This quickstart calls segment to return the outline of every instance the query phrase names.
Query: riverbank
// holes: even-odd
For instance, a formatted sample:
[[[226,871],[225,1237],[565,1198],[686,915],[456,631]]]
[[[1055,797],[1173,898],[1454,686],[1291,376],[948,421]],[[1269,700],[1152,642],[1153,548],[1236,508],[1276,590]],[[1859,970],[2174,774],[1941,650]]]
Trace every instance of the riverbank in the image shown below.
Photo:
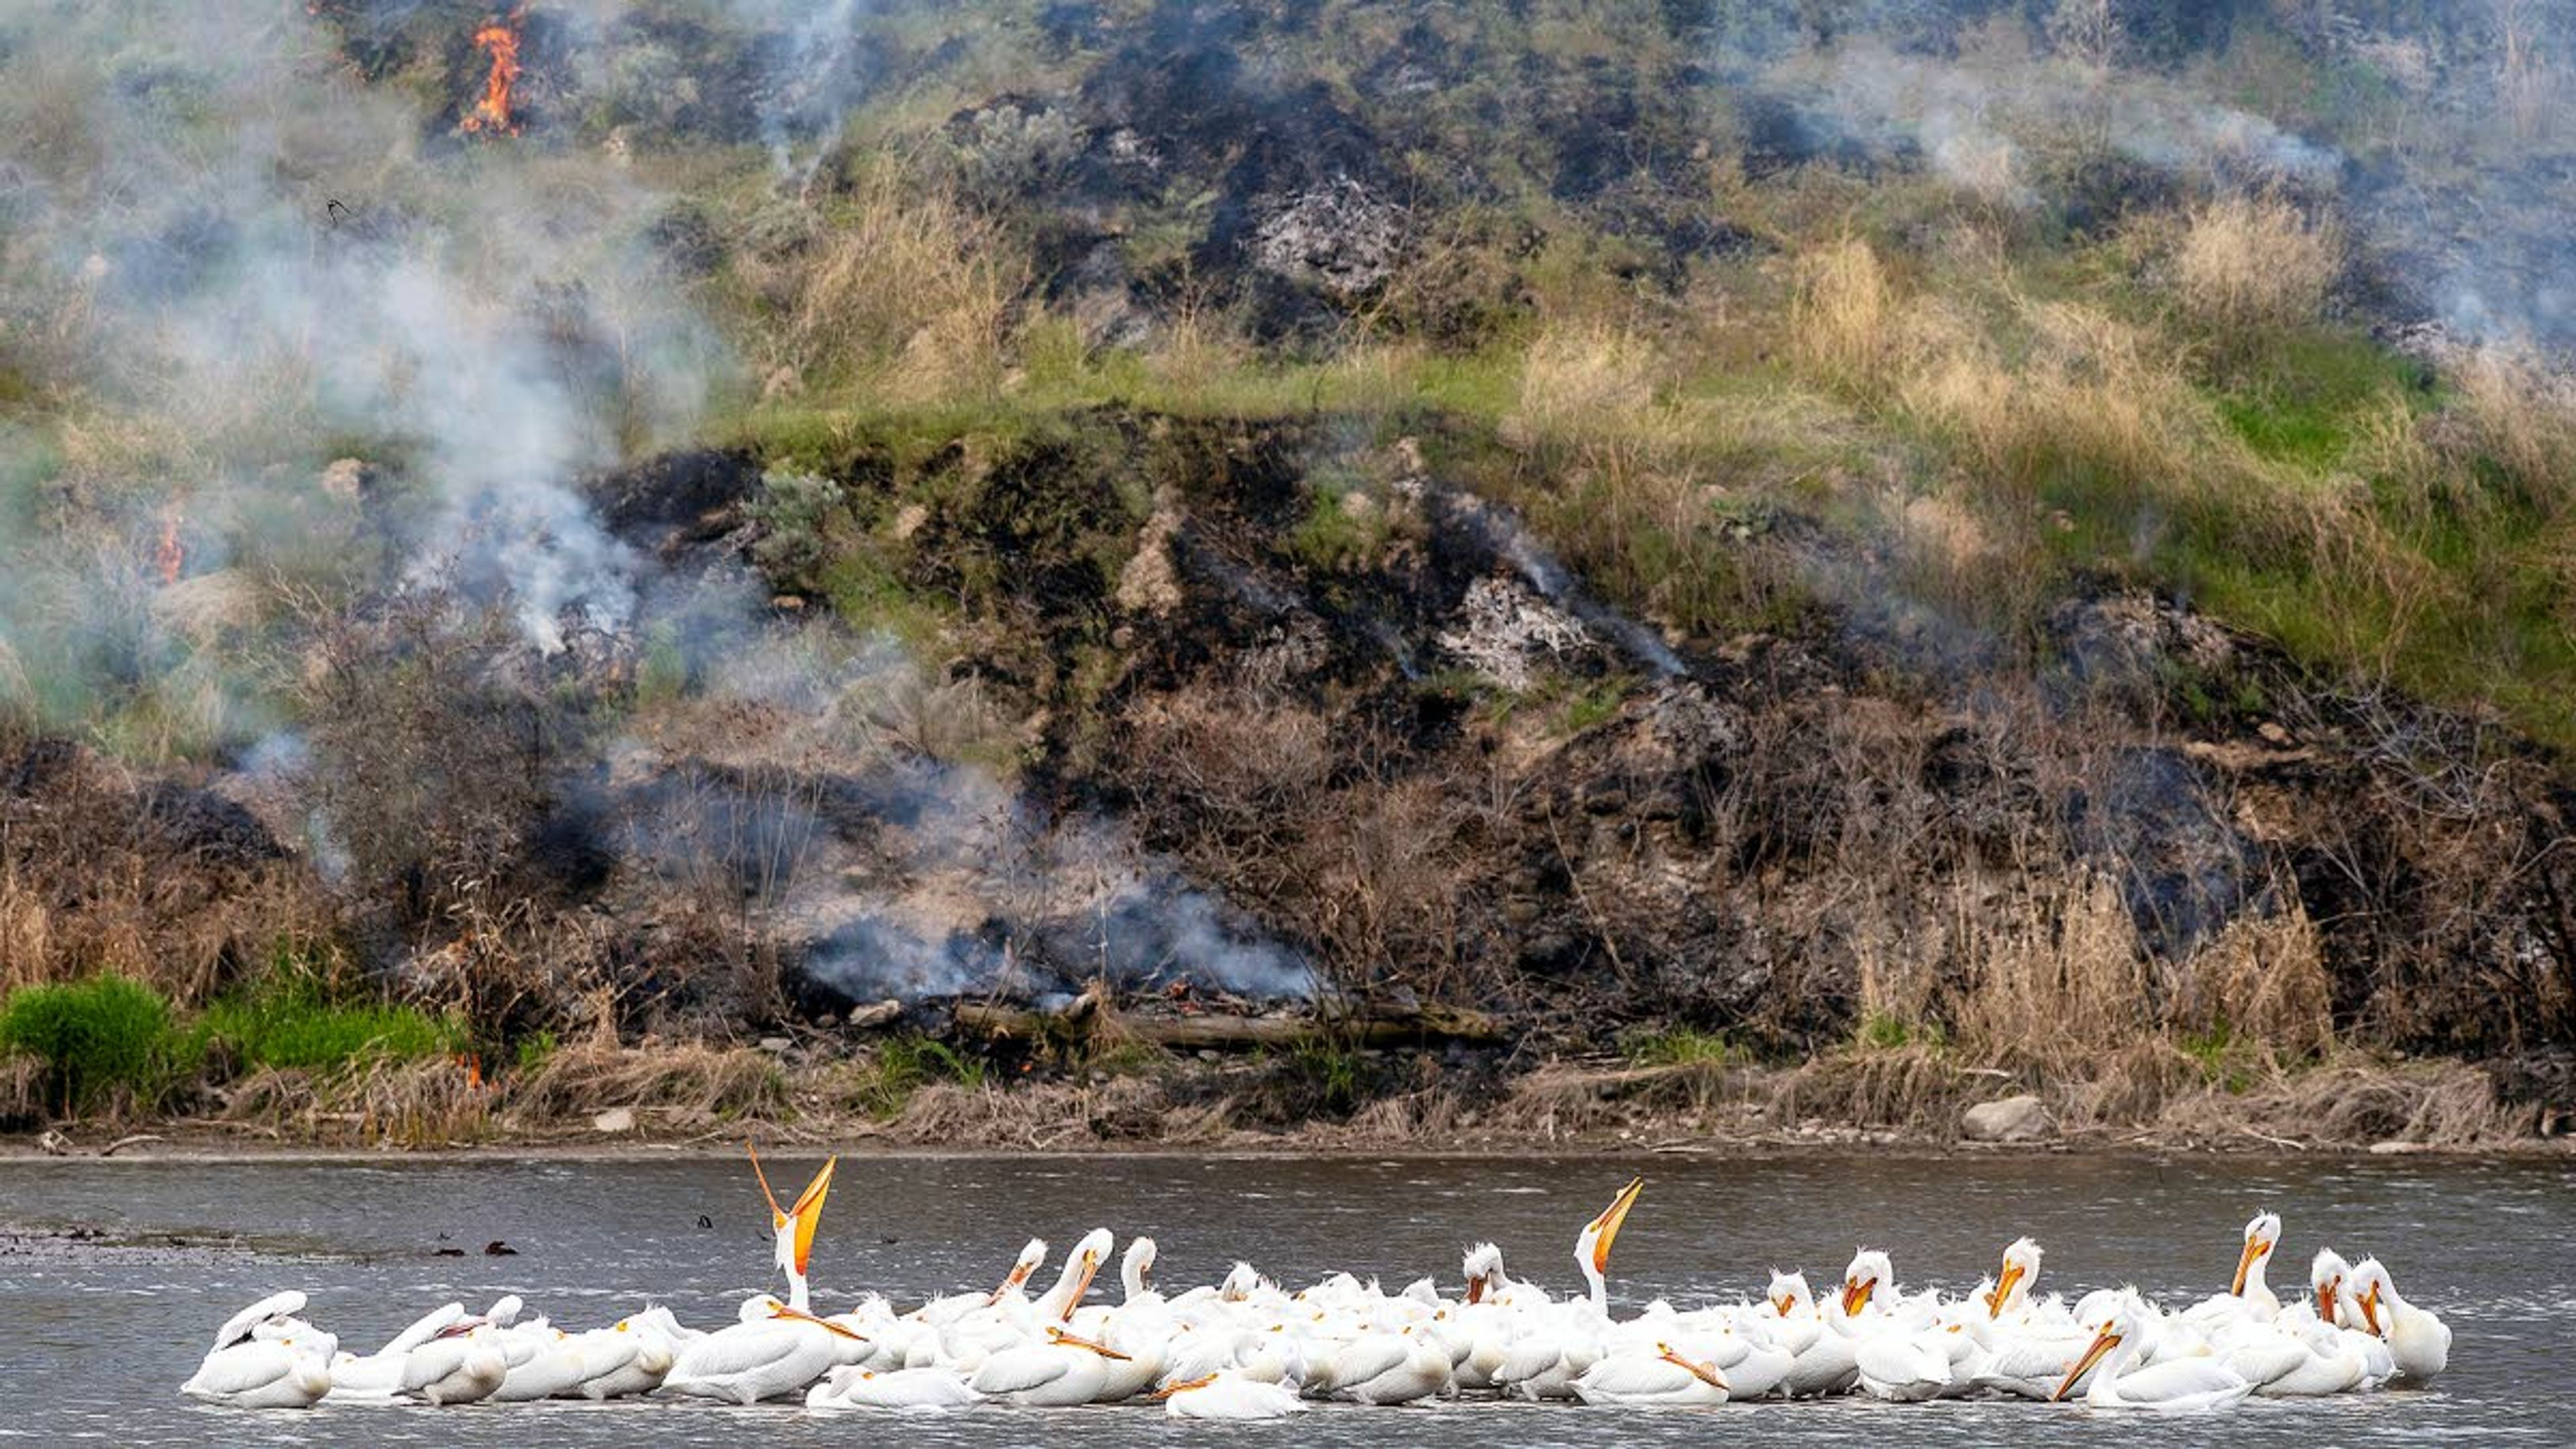
[[[2460,1062],[2347,1058],[2263,1077],[2153,1083],[2141,1062],[2123,1080],[2030,1085],[1920,1047],[1848,1051],[1791,1066],[1736,1062],[1559,1061],[1511,1074],[1454,1061],[1445,1082],[1439,1057],[1368,1051],[1343,1062],[1173,1059],[1150,1068],[1009,1082],[934,1071],[891,1085],[883,1059],[692,1047],[618,1050],[546,1079],[481,1081],[462,1065],[438,1061],[326,1080],[265,1073],[198,1114],[77,1119],[0,1137],[0,1156],[206,1157],[473,1153],[610,1157],[738,1150],[739,1143],[855,1152],[1429,1156],[1549,1151],[1665,1154],[2099,1152],[2565,1155],[2570,1140],[2557,1113],[2500,1098],[2488,1072]],[[1410,1073],[1418,1084],[1328,1105],[1314,1102],[1316,1073]],[[587,1099],[574,1099],[574,1072],[591,1084]]]

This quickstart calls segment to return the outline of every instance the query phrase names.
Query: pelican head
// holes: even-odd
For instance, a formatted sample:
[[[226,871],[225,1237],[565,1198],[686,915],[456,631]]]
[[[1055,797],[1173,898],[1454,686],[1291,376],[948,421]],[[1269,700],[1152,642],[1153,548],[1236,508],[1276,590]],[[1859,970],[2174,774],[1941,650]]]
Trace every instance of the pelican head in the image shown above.
[[[2240,1257],[2231,1285],[2230,1293],[2239,1297],[2245,1295],[2249,1281],[2260,1282],[2260,1266],[2277,1246],[2282,1233],[2282,1219],[2270,1212],[2262,1212],[2249,1220],[2245,1227]]]
[[[1862,1248],[1851,1261],[1843,1281],[1841,1308],[1845,1318],[1856,1315],[1866,1308],[1878,1290],[1893,1285],[1892,1261],[1884,1251]]]
[[[802,1312],[807,1302],[807,1271],[813,1242],[838,1158],[828,1159],[790,1208],[782,1208],[771,1190],[755,1152],[747,1146],[755,1172],[771,1212],[776,1242],[776,1263],[787,1275],[791,1286],[790,1305]]]
[[[2388,1338],[2394,1317],[2388,1307],[2397,1296],[2389,1271],[2374,1257],[2367,1257],[2351,1268],[2349,1285],[2354,1301],[2369,1332],[2384,1339]]]
[[[1502,1287],[1503,1262],[1500,1248],[1489,1242],[1477,1244],[1466,1253],[1462,1263],[1462,1270],[1466,1280],[1466,1304],[1477,1304]]]
[[[1152,1274],[1158,1255],[1157,1245],[1151,1237],[1139,1236],[1132,1239],[1122,1258],[1122,1282],[1127,1299],[1138,1299],[1152,1292]]]
[[[1775,1269],[1771,1274],[1766,1298],[1778,1317],[1785,1318],[1812,1311],[1814,1304],[1813,1295],[1802,1271],[1783,1274]]]
[[[1023,1290],[1031,1277],[1044,1260],[1049,1248],[1043,1239],[1032,1238],[1023,1248],[1002,1283],[987,1300],[989,1306],[999,1304],[1006,1298]]]
[[[2135,1312],[2127,1302],[2119,1302],[2095,1326],[2095,1335],[2090,1344],[2073,1363],[2051,1397],[2053,1401],[2062,1401],[2082,1378],[2106,1357],[2125,1344],[2134,1341],[2139,1331]]]
[[[2030,1283],[2036,1280],[2042,1257],[2042,1249],[2034,1240],[2026,1236],[2016,1240],[2006,1248],[1994,1287],[1986,1296],[1990,1318],[2000,1319],[2008,1308],[2018,1308],[2027,1297]]]
[[[1068,1254],[1056,1283],[1042,1304],[1047,1315],[1058,1321],[1068,1321],[1087,1293],[1098,1272],[1107,1260],[1114,1244],[1113,1235],[1106,1228],[1095,1228],[1084,1235]]]
[[[2352,1268],[2342,1256],[2330,1248],[2321,1248],[2312,1261],[2310,1284],[2315,1299],[2317,1319],[2330,1326],[2338,1326],[2344,1318],[2345,1286],[2352,1274]]]
[[[1587,1223],[1578,1235],[1576,1253],[1578,1264],[1585,1276],[1598,1288],[1606,1277],[1612,1246],[1626,1218],[1642,1193],[1645,1178],[1638,1176],[1632,1178],[1603,1212]]]
[[[1220,1299],[1225,1302],[1240,1303],[1248,1300],[1262,1285],[1263,1281],[1257,1270],[1249,1262],[1237,1261],[1220,1284]]]

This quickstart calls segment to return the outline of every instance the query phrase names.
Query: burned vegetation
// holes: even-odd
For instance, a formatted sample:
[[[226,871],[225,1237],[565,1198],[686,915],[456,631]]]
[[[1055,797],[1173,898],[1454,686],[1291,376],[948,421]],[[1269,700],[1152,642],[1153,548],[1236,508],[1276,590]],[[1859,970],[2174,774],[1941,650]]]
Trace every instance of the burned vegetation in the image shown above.
[[[249,48],[149,60],[106,18],[0,46],[0,70],[87,75],[121,110],[20,86],[6,202],[28,238],[0,337],[10,575],[0,582],[0,976],[1,1112],[187,1112],[271,1129],[403,1141],[808,1119],[920,1141],[1185,1141],[1295,1128],[1320,1141],[1957,1135],[1969,1106],[2029,1094],[2016,1136],[2487,1144],[2556,1133],[2576,1087],[2576,859],[2567,851],[2576,405],[2546,306],[2564,239],[2510,207],[2474,247],[2390,219],[2419,187],[2556,194],[2575,133],[2519,48],[2388,7],[2373,30],[2226,7],[2078,32],[2001,5],[1878,6],[1842,25],[1756,6],[1002,5],[980,26],[922,7],[680,0],[508,9],[330,0]],[[265,162],[198,165],[208,119],[251,113],[288,78],[318,97]],[[32,1024],[130,1008],[127,1067],[76,1074]],[[169,199],[98,218],[60,201],[106,173]],[[2528,126],[2450,172],[2408,127],[2459,136]],[[2384,88],[2248,84],[2266,66]],[[2314,97],[2258,116],[2220,99],[2268,90]]]

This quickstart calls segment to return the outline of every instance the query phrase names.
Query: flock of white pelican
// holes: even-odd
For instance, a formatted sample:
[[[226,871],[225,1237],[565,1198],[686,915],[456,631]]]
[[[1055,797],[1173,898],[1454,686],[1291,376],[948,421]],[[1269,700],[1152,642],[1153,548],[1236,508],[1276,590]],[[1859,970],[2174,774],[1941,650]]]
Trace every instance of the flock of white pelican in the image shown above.
[[[1609,1405],[1684,1406],[1858,1393],[1894,1402],[1995,1395],[2114,1408],[2203,1411],[2259,1396],[2317,1396],[2430,1381],[2446,1368],[2451,1332],[2437,1316],[2405,1300],[2380,1262],[2316,1253],[2305,1294],[2286,1305],[2265,1280],[2283,1225],[2268,1211],[2248,1222],[2229,1290],[2171,1311],[2126,1288],[2036,1297],[2042,1249],[2026,1237],[2004,1249],[1998,1270],[1963,1298],[1900,1289],[1888,1254],[1864,1248],[1821,1302],[1800,1273],[1774,1273],[1763,1298],[1686,1310],[1659,1299],[1631,1318],[1614,1317],[1605,1290],[1613,1244],[1644,1186],[1635,1178],[1575,1238],[1575,1261],[1589,1291],[1563,1299],[1506,1272],[1499,1249],[1482,1243],[1466,1252],[1458,1297],[1426,1278],[1393,1294],[1343,1273],[1292,1294],[1240,1262],[1219,1283],[1168,1295],[1154,1287],[1155,1243],[1136,1237],[1121,1256],[1122,1302],[1086,1302],[1114,1244],[1105,1228],[1082,1236],[1046,1290],[1030,1294],[1048,1245],[1032,1240],[993,1289],[941,1297],[904,1311],[878,1295],[829,1316],[812,1311],[806,1271],[835,1165],[828,1161],[794,1203],[781,1207],[762,1175],[788,1297],[759,1293],[723,1328],[693,1332],[659,1306],[583,1332],[556,1327],[509,1295],[478,1315],[449,1302],[370,1354],[353,1354],[302,1318],[307,1295],[282,1291],[233,1316],[182,1393],[240,1408],[300,1408],[319,1402],[452,1404],[659,1395],[731,1402],[800,1401],[812,1409],[948,1411],[995,1403],[1053,1408],[1147,1400],[1177,1419],[1258,1420],[1296,1414],[1323,1400],[1387,1406],[1476,1394]]]

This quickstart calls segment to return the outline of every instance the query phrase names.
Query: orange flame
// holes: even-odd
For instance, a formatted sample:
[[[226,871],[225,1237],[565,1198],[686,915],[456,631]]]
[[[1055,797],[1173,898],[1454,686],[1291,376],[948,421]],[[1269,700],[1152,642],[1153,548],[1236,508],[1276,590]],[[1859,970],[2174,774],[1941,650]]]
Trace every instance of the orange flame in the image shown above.
[[[511,88],[522,72],[518,57],[520,38],[517,27],[525,20],[524,6],[503,18],[495,18],[477,30],[473,38],[475,46],[490,53],[491,65],[482,97],[460,123],[460,132],[516,135],[520,129],[511,116]]]
[[[174,584],[180,576],[184,562],[184,548],[180,538],[181,513],[174,503],[161,512],[159,537],[154,553],[154,561],[161,583],[165,586]]]

